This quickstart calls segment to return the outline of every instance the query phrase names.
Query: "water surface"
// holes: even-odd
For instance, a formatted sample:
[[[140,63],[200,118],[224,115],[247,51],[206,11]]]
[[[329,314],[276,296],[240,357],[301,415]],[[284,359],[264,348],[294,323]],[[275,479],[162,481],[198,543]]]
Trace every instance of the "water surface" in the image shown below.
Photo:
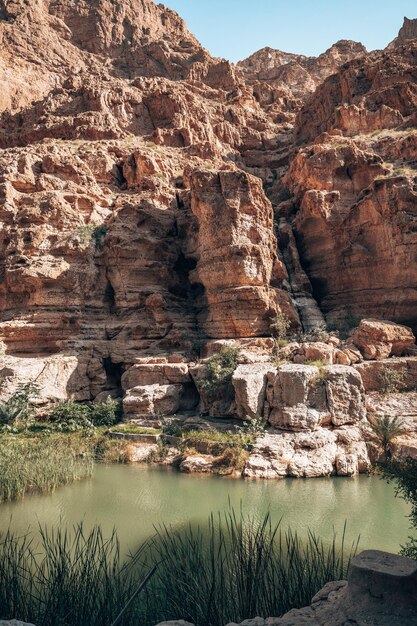
[[[400,499],[394,497],[394,488],[377,477],[268,480],[247,480],[198,475],[185,475],[166,468],[112,465],[96,467],[95,478],[67,486],[48,496],[30,496],[21,502],[0,504],[0,528],[5,529],[11,521],[11,527],[22,533],[38,523],[55,526],[61,523],[72,525],[83,520],[87,528],[97,523],[101,525],[106,534],[110,534],[113,528],[117,529],[123,551],[132,550],[153,533],[154,527],[162,524],[180,526],[185,524],[205,522],[211,512],[228,510],[229,504],[238,509],[241,503],[244,511],[261,517],[269,509],[274,521],[282,520],[283,527],[298,531],[302,535],[310,528],[325,539],[331,537],[334,529],[341,535],[345,519],[348,523],[347,536],[350,542],[361,536],[360,547],[397,551],[409,534],[408,506]]]

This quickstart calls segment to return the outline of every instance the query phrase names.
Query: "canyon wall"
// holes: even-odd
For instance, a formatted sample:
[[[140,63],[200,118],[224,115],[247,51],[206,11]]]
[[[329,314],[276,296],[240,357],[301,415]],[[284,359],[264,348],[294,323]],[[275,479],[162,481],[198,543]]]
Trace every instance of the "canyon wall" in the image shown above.
[[[417,44],[414,21],[406,21],[397,39],[383,51],[368,53],[359,42],[339,41],[316,59],[265,48],[236,65],[214,58],[200,45],[177,14],[149,0],[127,0],[116,5],[108,0],[0,1],[0,294],[1,375],[4,393],[10,393],[20,380],[40,380],[43,400],[71,397],[78,400],[103,399],[107,394],[123,396],[127,417],[197,410],[199,396],[192,371],[199,358],[216,352],[224,341],[234,341],[242,351],[241,363],[272,362],[276,355],[270,327],[278,314],[288,319],[290,337],[326,323],[333,328],[345,329],[347,319],[382,318],[417,328],[416,75]],[[334,346],[330,340],[331,364],[349,367],[364,359],[354,346]],[[284,357],[284,361],[304,363],[321,349],[303,345]],[[273,400],[274,415],[283,408]]]

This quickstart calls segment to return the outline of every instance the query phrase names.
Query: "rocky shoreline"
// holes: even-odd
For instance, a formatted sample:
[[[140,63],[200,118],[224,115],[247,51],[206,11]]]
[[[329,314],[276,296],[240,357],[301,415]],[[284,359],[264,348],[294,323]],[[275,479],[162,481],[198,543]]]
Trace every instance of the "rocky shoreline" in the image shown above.
[[[414,355],[415,345],[412,330],[393,324],[372,320],[363,320],[347,341],[342,343],[335,336],[326,342],[320,341],[288,343],[278,351],[275,362],[268,361],[267,351],[263,354],[242,350],[231,378],[233,393],[225,397],[209,397],[201,392],[200,417],[176,415],[171,421],[190,429],[205,430],[230,428],[237,424],[244,426],[254,420],[262,421],[268,427],[263,434],[258,434],[239,473],[245,477],[258,478],[311,477],[336,475],[349,476],[370,472],[373,463],[382,457],[370,426],[376,417],[385,415],[401,421],[404,431],[392,444],[392,454],[399,456],[415,456],[417,452],[417,359]],[[130,418],[141,424],[161,426],[161,420],[143,411],[148,409],[151,393],[159,395],[159,400],[171,404],[172,414],[177,410],[180,393],[193,379],[197,386],[207,373],[206,364],[169,363],[157,360],[135,364],[121,380],[127,386],[125,402]],[[194,453],[186,454],[177,449],[171,437],[169,450],[162,460],[162,464],[176,464],[182,472],[215,472],[215,458],[206,452],[207,445],[198,446]],[[340,364],[341,354],[355,356],[355,363]],[[212,347],[219,351],[224,342]],[[413,356],[398,356],[408,351]]]

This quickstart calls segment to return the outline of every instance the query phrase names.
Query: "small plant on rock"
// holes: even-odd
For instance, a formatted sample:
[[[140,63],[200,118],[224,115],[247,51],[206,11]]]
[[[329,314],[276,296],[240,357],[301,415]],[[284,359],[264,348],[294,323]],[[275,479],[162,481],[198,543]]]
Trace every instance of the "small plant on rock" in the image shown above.
[[[103,239],[107,232],[107,228],[103,225],[86,224],[80,226],[76,232],[82,244],[86,245],[93,241],[95,248],[100,248]]]
[[[256,417],[254,418],[250,418],[244,422],[243,426],[235,428],[245,436],[257,437],[263,435],[265,432],[266,427],[266,423],[264,419],[260,417]]]
[[[341,321],[340,326],[339,326],[342,337],[346,337],[350,335],[351,331],[357,327],[361,321],[361,317],[353,313],[353,312],[349,307],[345,312],[344,316]]]
[[[329,364],[325,361],[326,360],[320,359],[316,360],[309,360],[304,363],[307,365],[314,366],[319,368],[320,369],[321,369],[327,365]]]
[[[386,367],[380,372],[379,377],[380,389],[383,394],[395,393],[399,391],[404,387],[405,383],[405,378],[403,373],[397,371],[391,367]]]
[[[276,315],[271,322],[270,329],[271,327],[271,333],[275,340],[277,346],[281,347],[287,343],[288,343],[287,336],[288,331],[291,325],[290,321],[287,317],[282,311],[278,311]]]
[[[326,323],[321,323],[323,324],[318,324],[310,330],[306,332],[301,333],[298,337],[300,342],[320,342],[327,343],[330,339],[332,335],[327,328]]]
[[[232,375],[238,364],[239,348],[229,345],[223,345],[220,352],[209,358],[205,363],[207,375],[204,379],[198,381],[198,386],[200,391],[204,392],[208,400],[214,399],[218,396],[223,395],[227,397],[233,396]]]
[[[392,454],[392,445],[396,438],[406,433],[407,431],[403,421],[398,417],[391,417],[388,415],[374,417],[374,421],[370,421],[370,427],[373,433],[374,438],[379,446],[382,448],[384,459],[387,460],[391,458]]]
[[[0,426],[15,426],[20,422],[26,425],[30,422],[33,416],[33,400],[39,393],[39,387],[36,383],[30,382],[29,383],[19,384],[15,393],[6,401],[0,401]]]

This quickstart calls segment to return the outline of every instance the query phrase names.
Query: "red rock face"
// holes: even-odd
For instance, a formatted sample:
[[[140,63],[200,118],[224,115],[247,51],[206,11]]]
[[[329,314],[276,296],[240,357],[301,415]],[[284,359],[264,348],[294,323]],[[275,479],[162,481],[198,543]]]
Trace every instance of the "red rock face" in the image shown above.
[[[198,262],[190,280],[203,285],[205,305],[199,315],[207,336],[216,338],[266,336],[270,333],[271,320],[280,309],[297,325],[298,321],[288,294],[281,286],[287,277],[283,264],[278,260],[276,240],[273,234],[273,210],[263,191],[260,179],[250,176],[244,172],[222,171],[215,173],[204,171],[195,171],[190,175],[191,209],[198,221],[195,255]]]
[[[416,157],[416,49],[408,25],[401,43],[382,53],[367,54],[362,45],[342,40],[316,59],[265,49],[236,66],[208,54],[174,12],[149,0],[97,1],[47,0],[0,2],[0,339],[9,358],[72,354],[80,364],[67,387],[84,399],[118,387],[124,370],[141,358],[192,358],[195,343],[203,339],[269,339],[271,319],[282,310],[295,328],[309,329],[324,319],[339,321],[348,310],[416,325],[416,197],[414,170]],[[141,396],[132,403],[165,403],[165,395]],[[181,406],[178,388],[173,395]]]
[[[417,232],[415,150],[415,122],[417,74],[415,68],[417,49],[415,42],[405,46],[389,52],[374,54],[344,66],[339,73],[326,80],[300,112],[296,127],[296,139],[309,145],[300,149],[292,163],[285,182],[295,195],[296,210],[294,226],[304,267],[312,283],[314,294],[328,319],[340,321],[349,310],[358,315],[390,319],[416,327],[417,274],[416,270]]]

